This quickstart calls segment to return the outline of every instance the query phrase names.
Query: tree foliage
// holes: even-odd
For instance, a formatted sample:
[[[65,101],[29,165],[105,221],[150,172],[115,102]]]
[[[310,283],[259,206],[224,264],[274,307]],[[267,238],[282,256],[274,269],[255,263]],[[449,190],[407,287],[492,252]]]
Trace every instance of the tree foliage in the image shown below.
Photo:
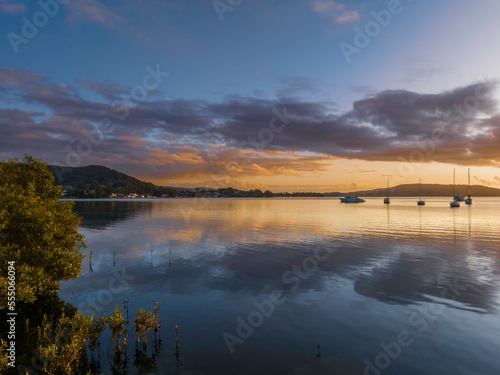
[[[54,185],[54,179],[46,164],[27,155],[22,162],[15,159],[0,164],[0,290],[7,290],[7,262],[15,261],[16,285],[16,302],[34,302],[38,296],[52,294],[60,288],[59,282],[72,279],[80,275],[82,258],[81,249],[85,247],[83,236],[77,232],[81,220],[72,210],[72,202],[60,202],[61,192],[60,187]],[[0,309],[6,308],[6,295],[0,293]]]

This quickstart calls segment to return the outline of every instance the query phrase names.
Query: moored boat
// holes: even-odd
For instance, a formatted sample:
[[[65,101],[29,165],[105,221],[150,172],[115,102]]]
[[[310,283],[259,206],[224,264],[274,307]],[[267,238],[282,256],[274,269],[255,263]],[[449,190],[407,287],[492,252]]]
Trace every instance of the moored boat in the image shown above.
[[[473,204],[473,201],[471,197],[470,188],[470,168],[468,168],[468,196],[466,200],[465,199],[465,204],[469,205]]]
[[[387,197],[384,198],[384,204],[388,204],[390,203],[389,192],[390,192],[389,187],[389,176],[387,179]]]
[[[365,202],[365,200],[356,196],[347,196],[339,199],[343,203],[361,203]]]
[[[460,197],[460,194],[455,194],[455,170],[454,168],[453,186],[453,194],[454,200],[450,203],[450,207],[455,208],[460,206],[459,199],[458,201],[457,196]]]
[[[420,178],[419,189],[419,195],[420,197],[418,202],[417,200],[417,205],[421,206],[426,204],[424,200],[422,200],[421,195],[421,180]]]

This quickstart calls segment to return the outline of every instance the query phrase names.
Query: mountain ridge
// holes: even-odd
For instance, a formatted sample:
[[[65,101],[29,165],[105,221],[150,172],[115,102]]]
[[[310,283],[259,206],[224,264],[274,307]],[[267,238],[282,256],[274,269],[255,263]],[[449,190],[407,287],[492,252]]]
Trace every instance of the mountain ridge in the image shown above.
[[[80,167],[62,167],[54,165],[48,165],[49,170],[54,174],[55,183],[64,187],[70,186],[76,190],[101,188],[110,194],[118,192],[122,194],[132,193],[174,196],[181,191],[196,191],[202,189],[206,191],[213,191],[217,189],[205,188],[192,188],[170,187],[156,185],[150,182],[145,182],[134,177],[105,166],[97,165],[91,165]],[[433,184],[416,184],[403,184],[391,187],[388,194],[394,197],[427,196],[453,196],[453,185]],[[368,197],[387,196],[387,188],[376,188],[376,189],[341,192],[328,192],[324,193],[310,192],[275,193],[275,196],[284,197],[305,197],[309,196],[322,197],[336,197],[348,195],[354,195]],[[472,185],[470,188],[472,197],[487,196],[495,197],[500,196],[500,189],[479,185]],[[463,184],[455,186],[455,193],[459,193],[463,196],[467,196],[469,187]]]

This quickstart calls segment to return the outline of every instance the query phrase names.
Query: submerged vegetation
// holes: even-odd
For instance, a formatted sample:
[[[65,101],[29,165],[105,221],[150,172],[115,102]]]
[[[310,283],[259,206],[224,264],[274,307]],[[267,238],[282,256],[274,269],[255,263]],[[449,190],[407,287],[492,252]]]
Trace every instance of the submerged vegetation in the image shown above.
[[[61,202],[61,187],[54,185],[54,177],[43,162],[26,155],[22,163],[16,159],[0,163],[0,267],[0,310],[16,311],[17,316],[16,327],[17,331],[15,341],[16,346],[15,361],[8,359],[6,351],[9,343],[1,339],[0,373],[47,374],[51,375],[68,374],[101,374],[101,354],[105,353],[113,374],[124,374],[128,372],[129,361],[127,348],[129,327],[129,301],[127,297],[122,309],[117,304],[112,314],[100,316],[85,315],[78,312],[77,308],[60,300],[57,294],[61,281],[70,280],[80,275],[83,257],[81,250],[86,246],[83,236],[77,231],[81,220],[72,210],[73,202]],[[134,319],[136,343],[134,364],[141,374],[155,368],[161,350],[159,302],[152,313],[141,308]],[[11,280],[8,271],[10,263],[15,265],[15,295],[8,300],[6,291]],[[109,341],[106,351],[101,346],[109,335]],[[8,332],[3,320],[0,324],[1,332]],[[147,341],[152,340],[153,348],[148,351]],[[9,364],[15,362],[15,369]]]
[[[56,310],[55,315],[43,315],[40,323],[33,324],[26,319],[25,336],[25,350],[17,367],[29,374],[39,371],[49,375],[68,374],[94,374],[101,373],[102,358],[106,358],[113,373],[123,374],[127,373],[130,361],[127,348],[129,327],[129,321],[126,314],[128,298],[123,309],[116,305],[113,313],[100,316],[84,315],[76,311],[74,307],[68,304],[60,306],[60,310]],[[159,304],[157,304],[153,313],[140,308],[135,320],[144,322],[141,332],[143,336],[142,345],[136,344],[134,358],[134,367],[154,368],[161,349],[160,329],[161,319],[158,315],[159,311]],[[147,337],[151,338],[153,345],[150,351],[147,346]],[[137,322],[135,329],[137,331]]]
[[[154,338],[156,339],[156,335],[159,331],[161,327],[161,319],[158,315],[160,307],[160,303],[156,302],[154,313],[149,312],[142,308],[138,312],[135,320],[135,324],[136,344],[144,346],[147,345],[148,340],[148,336],[151,330],[154,334]]]

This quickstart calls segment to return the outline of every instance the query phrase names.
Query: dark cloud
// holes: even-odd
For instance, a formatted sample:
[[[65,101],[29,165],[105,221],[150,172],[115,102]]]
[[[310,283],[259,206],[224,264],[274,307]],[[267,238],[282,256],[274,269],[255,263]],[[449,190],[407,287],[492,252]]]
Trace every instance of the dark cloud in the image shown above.
[[[500,126],[494,94],[496,83],[478,83],[439,94],[422,94],[400,90],[385,91],[353,103],[353,109],[340,115],[335,115],[328,103],[278,102],[247,101],[244,114],[226,111],[232,117],[217,129],[227,140],[241,142],[264,127],[271,117],[272,107],[280,109],[286,107],[289,115],[290,123],[267,147],[314,152],[345,158],[369,160],[392,161],[402,157],[408,158],[414,150],[426,149],[425,155],[416,160],[423,162],[449,162],[462,164],[491,165],[498,162],[498,138]],[[226,105],[233,110],[238,107],[229,101]]]
[[[303,101],[292,96],[298,91],[312,89],[309,82],[282,78],[284,88],[288,87],[290,96],[284,91],[278,100],[231,95],[218,102],[177,98],[160,100],[152,93],[142,100],[124,99],[131,88],[105,83],[77,81],[77,85],[59,84],[37,74],[0,67],[0,89],[13,109],[0,109],[0,157],[4,159],[29,153],[48,161],[68,165],[73,151],[73,165],[103,164],[116,168],[124,166],[126,171],[145,177],[162,175],[166,178],[195,175],[201,178],[210,174],[221,175],[227,174],[229,162],[234,176],[255,175],[299,175],[323,170],[334,159],[343,158],[378,161],[408,160],[418,162],[445,162],[469,165],[497,165],[500,160],[499,150],[500,120],[495,95],[496,82],[477,83],[436,94],[424,94],[400,90],[387,90],[354,102],[351,110],[339,114],[335,103]],[[81,95],[82,89],[99,95],[100,99]]]

